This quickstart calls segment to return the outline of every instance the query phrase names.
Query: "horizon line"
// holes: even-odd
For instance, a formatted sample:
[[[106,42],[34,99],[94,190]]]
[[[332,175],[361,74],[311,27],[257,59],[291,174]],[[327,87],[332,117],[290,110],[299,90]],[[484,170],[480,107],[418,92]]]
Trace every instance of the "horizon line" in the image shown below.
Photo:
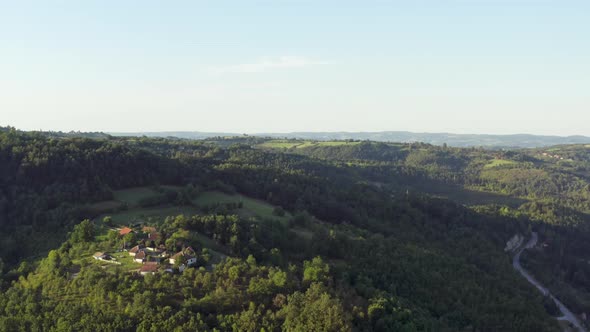
[[[58,132],[67,133],[71,132],[90,133],[102,133],[110,135],[123,134],[137,134],[176,133],[190,133],[213,134],[221,134],[239,136],[246,135],[251,136],[274,135],[312,134],[369,134],[392,133],[426,134],[435,135],[461,135],[466,136],[470,135],[489,136],[534,136],[557,137],[565,138],[576,137],[583,137],[590,138],[590,134],[545,134],[526,132],[504,133],[491,133],[487,132],[477,133],[470,132],[466,133],[447,131],[423,131],[401,130],[360,130],[354,131],[350,130],[300,131],[276,131],[254,132],[245,132],[218,130],[156,130],[134,131],[104,130],[70,130],[48,129],[23,129],[9,125],[0,125],[0,128],[14,128],[17,130],[29,132]]]

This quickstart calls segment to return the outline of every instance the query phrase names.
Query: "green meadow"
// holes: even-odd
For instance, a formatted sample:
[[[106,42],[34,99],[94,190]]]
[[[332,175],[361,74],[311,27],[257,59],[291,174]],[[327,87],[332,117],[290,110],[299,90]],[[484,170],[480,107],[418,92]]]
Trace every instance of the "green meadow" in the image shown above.
[[[238,210],[240,216],[246,218],[250,217],[271,218],[286,222],[291,217],[289,213],[286,212],[284,217],[273,215],[273,212],[276,207],[266,202],[248,197],[238,194],[231,195],[217,191],[210,191],[199,194],[192,202],[201,207],[218,203],[220,204],[233,203],[242,203],[243,207]]]
[[[150,187],[145,186],[143,187],[136,187],[127,189],[119,190],[113,192],[114,198],[116,200],[125,203],[127,203],[129,207],[137,206],[141,200],[152,197],[158,195],[156,191]]]
[[[510,160],[498,159],[492,159],[488,164],[484,165],[484,167],[485,169],[497,167],[502,166],[516,165],[519,163],[518,162]]]
[[[273,149],[289,149],[294,148],[298,149],[312,147],[330,146],[353,145],[357,145],[361,142],[339,141],[313,141],[291,140],[270,140],[263,143],[256,145],[260,148]]]

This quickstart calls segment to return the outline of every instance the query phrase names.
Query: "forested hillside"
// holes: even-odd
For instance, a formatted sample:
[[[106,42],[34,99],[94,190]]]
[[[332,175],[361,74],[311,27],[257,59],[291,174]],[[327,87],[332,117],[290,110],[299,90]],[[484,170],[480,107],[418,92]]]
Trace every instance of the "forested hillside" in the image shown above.
[[[423,145],[347,142],[274,147],[272,141],[250,138],[191,141],[145,138],[115,138],[53,137],[6,128],[0,132],[0,200],[2,287],[0,298],[0,331],[153,331],[157,330],[286,331],[559,331],[552,306],[511,268],[511,256],[503,251],[507,241],[516,234],[527,235],[531,228],[538,230],[560,254],[560,263],[576,269],[573,287],[586,286],[584,270],[575,265],[586,242],[584,160],[573,160],[570,170],[554,158],[541,159],[543,151],[489,152]],[[194,258],[196,262],[159,263],[160,254],[177,253]],[[145,249],[148,263],[128,254],[133,247]],[[544,251],[537,259],[539,273],[550,264]],[[486,194],[480,202],[468,190]]]
[[[547,148],[499,151],[489,151],[473,148],[461,149],[423,144],[390,144],[370,142],[344,141],[328,143],[293,140],[268,140],[256,146],[260,148],[307,156],[340,165],[363,165],[358,169],[365,177],[381,187],[412,192],[424,192],[439,196],[470,206],[472,210],[489,215],[507,216],[532,222],[532,227],[539,232],[542,241],[541,246],[524,257],[527,266],[534,271],[536,276],[577,313],[590,313],[590,244],[590,145],[570,145]]]

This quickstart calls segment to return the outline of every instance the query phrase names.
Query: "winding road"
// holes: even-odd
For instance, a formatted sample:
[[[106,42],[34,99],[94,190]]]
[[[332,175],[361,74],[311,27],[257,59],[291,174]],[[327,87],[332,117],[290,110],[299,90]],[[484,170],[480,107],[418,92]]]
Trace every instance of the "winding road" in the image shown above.
[[[536,232],[532,232],[531,238],[530,239],[525,246],[521,247],[513,258],[513,267],[534,286],[541,291],[543,295],[550,296],[562,312],[563,316],[556,318],[559,320],[567,321],[569,322],[580,331],[587,332],[575,315],[560,301],[550,293],[548,289],[543,286],[536,280],[521,266],[520,261],[520,257],[522,252],[526,249],[531,248],[535,246],[538,240],[538,236]]]

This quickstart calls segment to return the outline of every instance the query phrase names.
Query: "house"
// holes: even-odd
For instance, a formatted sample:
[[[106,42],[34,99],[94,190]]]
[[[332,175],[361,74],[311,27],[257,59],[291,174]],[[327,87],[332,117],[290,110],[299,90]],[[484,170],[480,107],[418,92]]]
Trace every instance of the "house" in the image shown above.
[[[194,266],[197,262],[196,254],[194,251],[191,247],[189,247],[173,255],[169,260],[170,264],[177,264],[175,263],[180,262],[184,263],[181,265]],[[184,269],[183,267],[182,270]]]
[[[158,268],[157,264],[149,262],[148,262],[141,267],[139,272],[140,272],[141,275],[154,274],[157,272]]]
[[[195,257],[188,257],[186,263],[188,266],[192,266],[196,265],[197,261],[197,258]]]
[[[193,248],[191,247],[187,247],[184,252],[187,256],[186,261],[186,263],[189,267],[192,266],[196,265],[197,261],[197,255]]]
[[[166,251],[161,251],[157,249],[155,250],[150,251],[149,255],[153,260],[159,264],[161,263],[169,256]],[[150,249],[145,248],[148,250]]]
[[[130,249],[128,253],[129,253],[130,256],[136,256],[136,255],[139,251],[143,250],[143,246],[139,245],[136,246]]]
[[[119,234],[120,236],[124,236],[134,231],[131,228],[127,227],[123,227],[123,228],[119,230]]]
[[[134,261],[138,263],[143,263],[146,261],[147,257],[146,253],[142,248],[134,257]]]
[[[110,256],[108,254],[101,252],[96,252],[93,256],[94,259],[97,260],[105,260],[109,259]]]
[[[148,235],[148,240],[155,241],[159,240],[160,238],[160,234],[156,232],[150,232]]]

